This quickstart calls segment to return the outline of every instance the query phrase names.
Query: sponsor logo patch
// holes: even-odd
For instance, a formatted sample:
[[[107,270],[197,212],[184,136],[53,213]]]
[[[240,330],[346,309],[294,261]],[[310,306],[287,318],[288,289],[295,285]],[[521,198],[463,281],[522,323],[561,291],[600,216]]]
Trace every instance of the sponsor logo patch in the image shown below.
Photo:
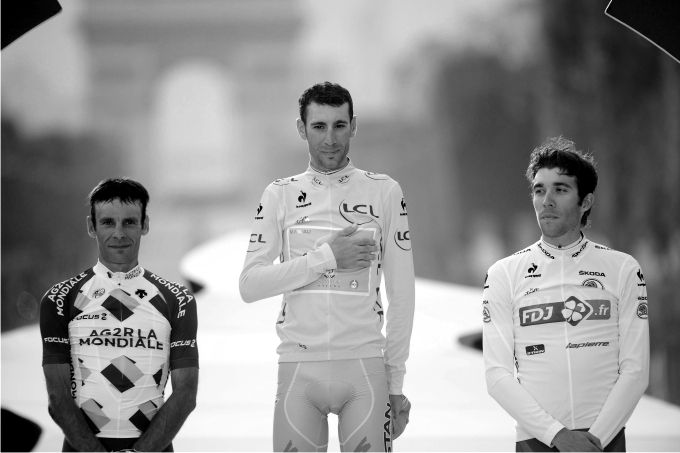
[[[609,342],[586,342],[584,343],[580,343],[576,344],[570,343],[565,347],[567,348],[573,348],[592,347],[596,347],[601,346],[605,347],[609,346]]]
[[[538,246],[541,251],[549,258],[551,259],[555,259],[555,257],[551,254],[545,249],[544,249],[540,243],[539,242]]]
[[[260,216],[259,216],[263,208],[263,207],[260,203],[258,208],[257,208],[255,220],[260,220],[264,218]]]
[[[394,237],[396,245],[401,249],[406,251],[411,250],[410,234],[409,230],[402,232],[401,230],[397,230]]]
[[[103,288],[99,288],[93,292],[93,298],[98,298],[104,295],[105,291],[105,289]]]
[[[534,345],[528,346],[524,349],[526,349],[526,354],[529,355],[533,355],[545,353],[545,346],[542,344],[537,344],[539,345]]]
[[[637,309],[637,314],[639,318],[644,319],[648,319],[648,303],[646,302],[640,302]]]
[[[489,307],[484,306],[483,309],[483,321],[486,323],[490,322],[491,320],[490,312],[488,308]]]
[[[520,323],[522,327],[549,323],[562,322],[567,322],[573,326],[577,325],[584,320],[603,320],[610,319],[611,313],[611,302],[608,300],[588,300],[582,301],[573,296],[562,302],[557,302],[521,307],[519,311]]]
[[[597,288],[604,290],[604,286],[599,280],[591,278],[590,278],[588,279],[587,279],[582,282],[582,286]]]

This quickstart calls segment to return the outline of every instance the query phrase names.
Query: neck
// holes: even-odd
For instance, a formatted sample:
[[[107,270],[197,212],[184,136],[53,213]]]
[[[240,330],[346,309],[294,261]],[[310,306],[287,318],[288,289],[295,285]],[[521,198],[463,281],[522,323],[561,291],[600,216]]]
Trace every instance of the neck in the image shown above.
[[[350,161],[347,157],[345,163],[341,167],[334,169],[321,169],[316,167],[314,163],[310,160],[310,165],[313,170],[322,174],[327,175],[335,173],[340,171],[347,167]]]
[[[134,260],[133,262],[129,263],[111,263],[106,261],[99,257],[99,260],[105,267],[111,271],[116,272],[122,272],[126,273],[131,270],[135,268],[138,264],[138,260]]]

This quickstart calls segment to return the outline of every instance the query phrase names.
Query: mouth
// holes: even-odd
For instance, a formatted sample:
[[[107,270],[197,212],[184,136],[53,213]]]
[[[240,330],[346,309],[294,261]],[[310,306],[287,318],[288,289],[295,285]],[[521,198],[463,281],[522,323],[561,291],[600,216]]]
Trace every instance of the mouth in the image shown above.
[[[127,245],[110,245],[107,247],[117,250],[123,250],[128,248],[132,246],[129,244]]]
[[[553,214],[542,214],[540,217],[540,219],[558,219],[558,216]]]

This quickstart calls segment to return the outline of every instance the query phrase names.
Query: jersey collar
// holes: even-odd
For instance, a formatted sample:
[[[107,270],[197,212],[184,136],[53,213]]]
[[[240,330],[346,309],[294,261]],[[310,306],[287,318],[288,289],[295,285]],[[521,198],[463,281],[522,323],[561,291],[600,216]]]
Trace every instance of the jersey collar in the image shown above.
[[[320,188],[331,185],[346,185],[353,178],[353,174],[356,170],[349,156],[348,159],[347,165],[341,169],[330,172],[322,172],[314,168],[310,163],[305,174],[305,176],[313,186]]]
[[[111,279],[118,281],[125,280],[131,280],[137,278],[144,274],[144,270],[139,264],[129,271],[125,272],[114,272],[109,269],[98,260],[97,265],[95,265],[93,269],[96,274]]]
[[[571,256],[573,259],[580,255],[590,242],[581,231],[581,235],[579,239],[573,243],[561,248],[548,243],[542,238],[538,241],[538,245],[544,252],[548,256],[552,255],[556,256],[565,257]]]

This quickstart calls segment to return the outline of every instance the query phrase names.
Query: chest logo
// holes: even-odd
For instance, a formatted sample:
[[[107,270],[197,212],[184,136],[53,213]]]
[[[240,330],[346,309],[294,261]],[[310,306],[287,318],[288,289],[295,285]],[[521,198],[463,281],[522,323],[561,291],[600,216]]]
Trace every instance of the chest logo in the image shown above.
[[[349,223],[357,223],[357,225],[365,224],[374,220],[372,218],[378,219],[379,217],[374,211],[373,205],[359,204],[350,207],[343,199],[338,207],[340,215]],[[355,222],[350,219],[357,214],[362,216],[366,216],[373,217],[368,220],[363,222]]]
[[[141,299],[142,299],[147,296],[147,292],[145,290],[141,289],[137,289],[135,292],[136,295]]]
[[[307,203],[305,203],[307,197],[307,193],[301,190],[300,192],[301,194],[302,195],[298,196],[297,200],[300,204],[295,206],[297,207],[295,208],[303,208],[308,206],[311,205],[311,202]]]
[[[95,290],[93,294],[93,298],[98,298],[104,295],[105,291],[104,288],[100,288],[96,290]]]
[[[577,298],[572,296],[563,302],[557,302],[527,306],[519,309],[520,326],[524,327],[534,325],[561,322],[568,322],[571,326],[576,326],[581,322],[585,320],[603,320],[610,319],[611,315],[611,302],[608,300],[586,300],[582,301]]]
[[[527,273],[529,274],[524,277],[527,278],[536,278],[541,277],[541,274],[540,273],[536,274],[536,271],[538,267],[535,263],[532,263],[532,266],[527,269]]]

